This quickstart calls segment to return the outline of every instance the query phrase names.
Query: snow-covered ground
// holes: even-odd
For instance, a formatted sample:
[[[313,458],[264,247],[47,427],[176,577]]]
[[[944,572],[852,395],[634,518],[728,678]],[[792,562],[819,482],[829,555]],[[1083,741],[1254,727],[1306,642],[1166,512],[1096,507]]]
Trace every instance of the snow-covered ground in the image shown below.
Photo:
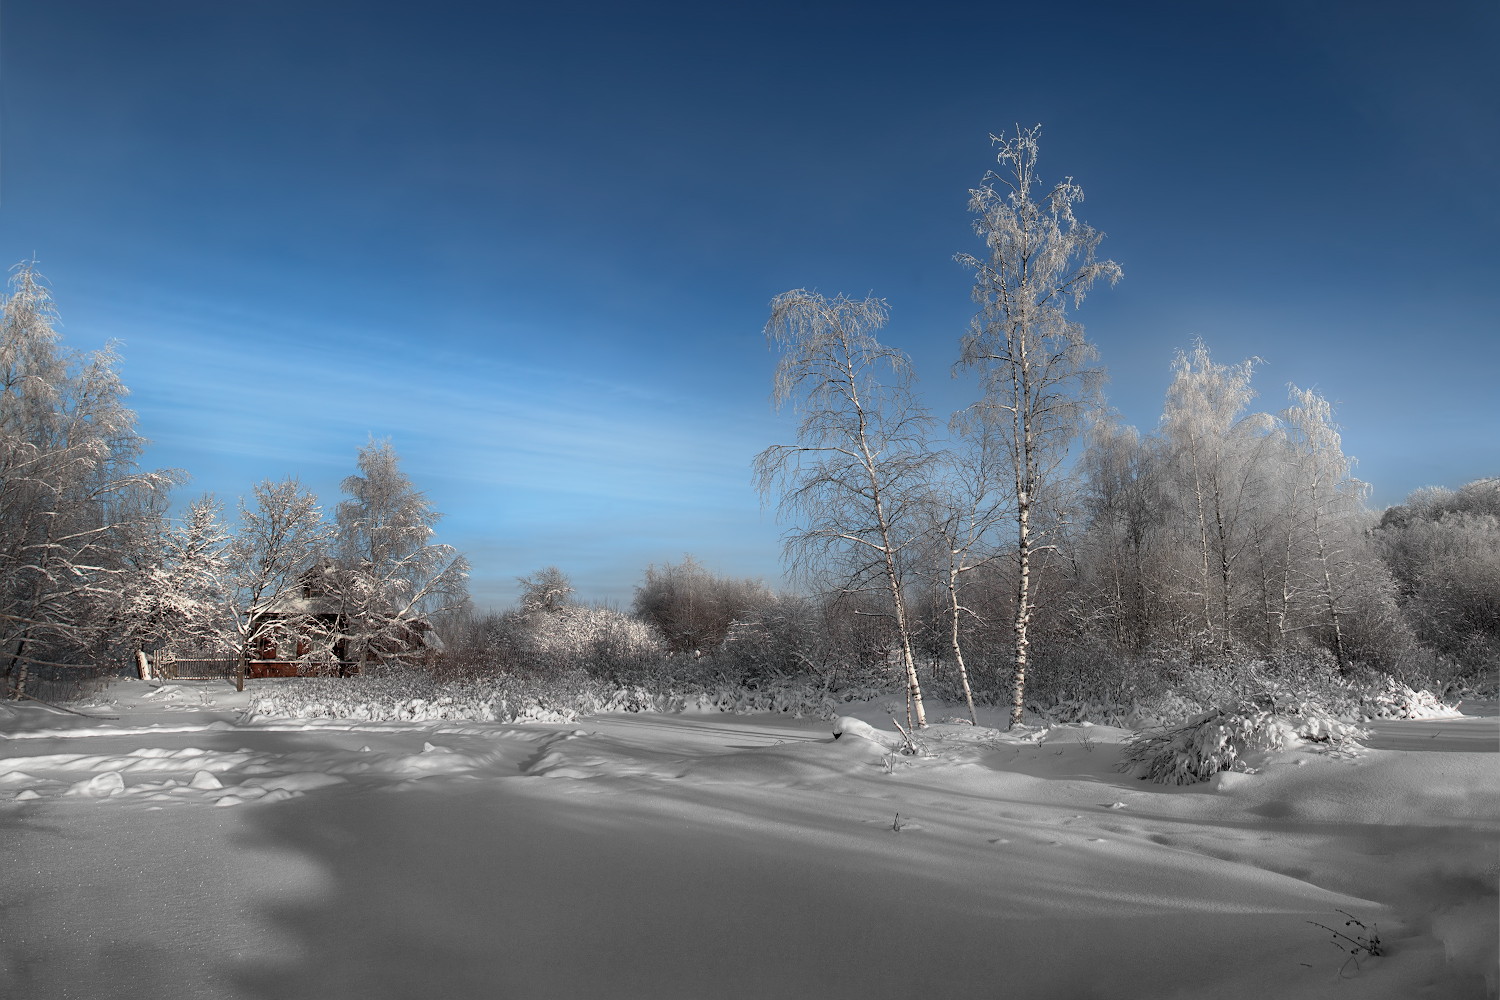
[[[1304,744],[1264,758],[1259,769],[1177,789],[1135,780],[1114,770],[1123,730],[1083,725],[1020,733],[942,723],[922,733],[926,755],[897,755],[888,706],[870,704],[862,727],[774,716],[610,714],[572,724],[296,722],[241,718],[263,680],[241,695],[219,683],[116,684],[88,719],[12,702],[0,705],[0,993],[9,997],[1118,997],[1495,997],[1500,866],[1500,720],[1493,715],[1374,724],[1368,749],[1349,754]],[[1308,920],[1352,933],[1341,910],[1378,929],[1386,956],[1353,960]]]

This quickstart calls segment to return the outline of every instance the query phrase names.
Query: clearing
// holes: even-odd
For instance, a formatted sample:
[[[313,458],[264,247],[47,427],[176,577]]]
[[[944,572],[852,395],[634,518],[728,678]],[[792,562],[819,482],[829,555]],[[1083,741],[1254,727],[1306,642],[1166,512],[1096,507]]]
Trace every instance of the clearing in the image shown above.
[[[1079,724],[1017,734],[945,723],[921,733],[926,755],[894,754],[889,704],[856,713],[879,730],[879,742],[850,733],[835,741],[831,722],[778,716],[607,714],[571,725],[317,722],[242,717],[249,697],[279,682],[258,681],[242,695],[217,683],[115,684],[90,720],[12,701],[0,705],[0,825],[5,841],[0,889],[0,997],[902,997],[925,993],[957,997],[1495,997],[1500,869],[1500,726],[1492,704],[1465,718],[1376,723],[1367,749],[1346,754],[1308,743],[1260,759],[1259,769],[1177,789],[1116,773],[1120,729]],[[1384,956],[1350,956],[1309,920],[1354,934],[1341,910],[1378,929]]]

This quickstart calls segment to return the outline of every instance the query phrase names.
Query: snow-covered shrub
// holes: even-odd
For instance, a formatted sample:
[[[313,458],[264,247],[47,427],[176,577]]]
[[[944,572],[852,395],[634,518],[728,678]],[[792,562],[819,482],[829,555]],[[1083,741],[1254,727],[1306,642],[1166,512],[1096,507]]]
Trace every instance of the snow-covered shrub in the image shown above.
[[[589,656],[603,649],[628,656],[662,655],[667,651],[660,637],[646,623],[610,608],[568,605],[552,611],[540,610],[525,612],[518,616],[516,633],[525,648],[547,657],[576,659]]]
[[[579,671],[601,673],[623,661],[659,659],[666,655],[665,644],[646,624],[607,607],[560,604],[554,607],[538,604],[518,610],[480,616],[451,616],[438,624],[446,650],[434,669],[446,677],[484,678],[502,674],[564,675]]]
[[[883,689],[862,688],[828,689],[802,678],[752,688],[730,682],[689,685],[617,684],[582,671],[547,676],[498,674],[481,677],[444,677],[419,669],[384,666],[350,678],[298,678],[275,682],[253,695],[246,713],[251,716],[286,718],[391,721],[573,722],[581,716],[614,711],[676,713],[690,710],[735,713],[784,713],[799,717],[834,718],[847,712],[847,705],[888,693]]]
[[[1412,719],[1456,717],[1463,714],[1452,706],[1445,704],[1428,690],[1415,690],[1387,675],[1383,688],[1370,693],[1363,699],[1362,709],[1367,717],[1386,719]]]
[[[1139,712],[1133,712],[1131,707],[1115,701],[1097,700],[1085,698],[1070,698],[1045,706],[1029,700],[1026,707],[1049,725],[1069,724],[1087,721],[1095,724],[1126,727]]]
[[[277,682],[274,687],[255,692],[246,713],[252,716],[311,719],[352,719],[362,721],[438,721],[442,720],[570,722],[595,706],[597,694],[589,689],[586,676],[571,678],[566,681],[500,676],[482,680],[437,678],[423,669],[384,666],[350,678],[303,678]]]
[[[700,691],[690,699],[692,706],[700,710],[714,710],[739,714],[773,713],[830,720],[846,713],[847,706],[856,702],[865,702],[889,693],[885,688],[851,687],[834,690],[819,686],[804,678],[750,688],[743,685],[723,685],[715,689]]]
[[[861,662],[860,655],[836,647],[828,619],[831,609],[827,604],[795,593],[775,592],[738,613],[716,655],[727,667],[746,677],[811,675],[833,680],[841,674],[846,680],[858,677],[860,672],[850,667]]]
[[[1180,725],[1185,719],[1246,700],[1272,702],[1297,714],[1319,713],[1346,724],[1374,718],[1438,718],[1459,714],[1452,705],[1460,695],[1473,696],[1476,689],[1452,682],[1425,689],[1415,673],[1403,679],[1364,668],[1340,672],[1331,654],[1304,650],[1301,655],[1274,662],[1246,658],[1195,663],[1159,658],[1116,664],[1108,668],[1087,668],[1078,662],[1064,661],[1066,668],[1030,688],[1025,709],[1049,724],[1089,722],[1133,728],[1159,728]]]
[[[1279,750],[1294,739],[1345,744],[1368,735],[1354,723],[1339,721],[1314,705],[1279,701],[1275,694],[1268,692],[1257,698],[1215,708],[1191,717],[1182,724],[1149,729],[1127,739],[1122,747],[1121,770],[1143,770],[1140,776],[1161,783],[1181,785],[1206,780],[1216,773],[1243,765],[1244,755],[1257,750]]]

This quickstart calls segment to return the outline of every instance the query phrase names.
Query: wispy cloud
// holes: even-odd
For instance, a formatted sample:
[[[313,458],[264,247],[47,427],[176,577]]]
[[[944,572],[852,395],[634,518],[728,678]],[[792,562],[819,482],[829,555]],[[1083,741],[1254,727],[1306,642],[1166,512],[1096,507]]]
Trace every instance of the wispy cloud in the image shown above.
[[[707,560],[762,575],[775,575],[776,533],[750,487],[749,462],[780,424],[767,412],[762,421],[745,419],[743,401],[668,394],[586,368],[568,371],[449,353],[430,360],[408,344],[393,352],[342,331],[275,331],[253,317],[230,317],[208,330],[190,330],[164,319],[123,329],[127,369],[143,431],[155,441],[148,462],[185,467],[196,476],[194,487],[234,498],[260,478],[298,473],[332,505],[340,478],[352,471],[355,448],[371,436],[393,438],[409,472],[448,515],[441,536],[470,553],[480,603],[509,602],[513,576],[546,563],[563,563],[588,595],[624,601],[644,564],[692,551]]]

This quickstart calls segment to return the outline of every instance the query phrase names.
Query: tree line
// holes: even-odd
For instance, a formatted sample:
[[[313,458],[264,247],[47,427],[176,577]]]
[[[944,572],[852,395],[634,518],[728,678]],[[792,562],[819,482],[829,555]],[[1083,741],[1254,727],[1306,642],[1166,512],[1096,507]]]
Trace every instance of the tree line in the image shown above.
[[[1459,672],[1490,669],[1500,657],[1500,479],[1419,491],[1383,513],[1372,512],[1325,397],[1294,385],[1276,412],[1255,410],[1255,358],[1224,365],[1196,342],[1171,361],[1160,422],[1143,434],[1104,405],[1104,368],[1073,314],[1096,283],[1120,281],[1121,267],[1097,256],[1103,236],[1073,214],[1084,193],[1069,179],[1042,190],[1037,179],[1038,129],[998,139],[998,165],[970,195],[982,253],[956,255],[974,274],[975,317],[957,345],[954,368],[976,375],[979,397],[940,426],[919,397],[910,359],[877,338],[890,317],[886,302],[794,290],[774,298],[764,334],[779,356],[771,399],[797,415],[795,442],[770,446],[754,462],[755,485],[787,524],[784,553],[792,590],[711,572],[690,557],[646,569],[630,615],[573,604],[569,580],[554,566],[522,579],[521,607],[503,615],[471,615],[463,556],[431,541],[439,515],[402,469],[390,442],[369,441],[330,516],[295,477],[257,483],[231,514],[209,495],[169,515],[185,473],[138,467],[143,448],[112,345],[88,355],[61,347],[52,297],[31,263],[17,266],[0,312],[0,649],[6,688],[24,694],[29,672],[158,655],[273,656],[330,666],[402,658],[438,630],[450,644],[449,668],[523,670],[543,665],[666,676],[686,669],[733,674],[739,681],[807,674],[826,684],[903,681],[913,725],[926,724],[925,690],[963,699],[1002,702],[1017,723],[1040,683],[1047,698],[1119,696],[1134,671],[1168,679],[1196,666],[1311,665],[1334,676],[1400,670],[1425,658]]]
[[[925,725],[919,653],[937,667],[951,660],[974,719],[971,667],[977,663],[1007,688],[1012,724],[1019,724],[1039,639],[1051,661],[1080,656],[1190,664],[1327,659],[1333,671],[1390,667],[1428,651],[1473,666],[1493,662],[1500,647],[1500,567],[1495,480],[1474,483],[1455,494],[1428,491],[1379,517],[1364,506],[1370,488],[1352,475],[1330,403],[1315,390],[1288,386],[1287,405],[1274,413],[1252,411],[1254,359],[1221,365],[1201,342],[1176,355],[1159,426],[1147,434],[1123,425],[1104,403],[1098,353],[1071,315],[1097,281],[1118,282],[1121,267],[1096,255],[1103,236],[1073,215],[1084,194],[1069,178],[1037,194],[1038,128],[995,140],[1001,170],[988,173],[969,200],[985,253],[955,258],[975,272],[976,315],[960,343],[955,368],[976,373],[981,397],[950,419],[946,448],[933,441],[934,420],[916,395],[910,359],[875,337],[889,317],[884,300],[831,298],[800,288],[773,299],[765,335],[779,354],[772,399],[799,416],[795,443],[771,446],[756,459],[756,484],[786,522],[785,560],[793,575],[829,594],[859,599],[858,614],[885,618],[907,690],[909,722]]]
[[[452,548],[430,542],[439,515],[402,470],[391,443],[372,441],[358,452],[358,472],[343,481],[344,498],[327,519],[316,497],[293,477],[256,484],[230,520],[212,494],[190,501],[180,519],[170,517],[172,493],[189,479],[179,470],[143,471],[137,464],[145,445],[128,406],[113,344],[91,354],[68,351],[59,343],[53,299],[31,262],[16,267],[0,312],[0,653],[5,685],[13,696],[24,695],[30,673],[104,662],[125,663],[157,650],[245,659],[275,647],[278,655],[307,662],[359,661],[405,649],[430,616],[465,605],[467,564]]]

